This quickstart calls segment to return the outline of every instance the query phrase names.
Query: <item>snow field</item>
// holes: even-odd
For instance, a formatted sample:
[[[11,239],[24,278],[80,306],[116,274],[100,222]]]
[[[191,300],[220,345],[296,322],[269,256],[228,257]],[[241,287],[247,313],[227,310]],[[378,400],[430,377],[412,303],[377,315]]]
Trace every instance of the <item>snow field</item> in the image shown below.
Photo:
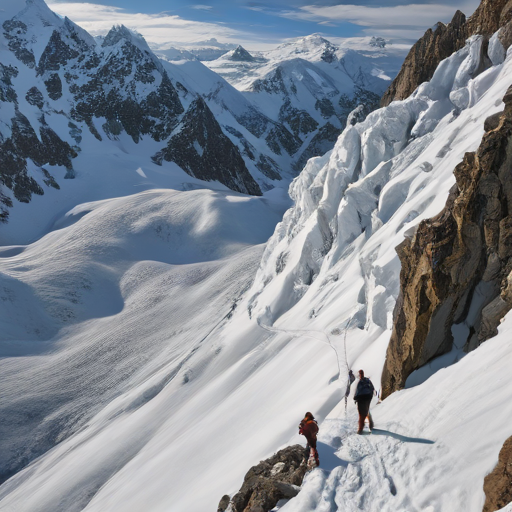
[[[7,308],[2,309],[2,324],[11,327],[2,344],[2,416],[9,421],[3,424],[3,461],[14,468],[21,458],[44,452],[79,427],[83,428],[73,442],[76,457],[69,458],[69,448],[64,440],[40,466],[30,468],[30,490],[10,493],[14,479],[2,486],[2,493],[10,494],[6,504],[29,510],[81,510],[100,486],[134,456],[163,422],[161,411],[138,424],[141,409],[180,373],[178,389],[196,377],[219,347],[217,339],[199,359],[197,366],[186,362],[212,330],[222,324],[256,268],[262,251],[258,245],[268,237],[279,217],[275,205],[269,205],[267,200],[230,193],[202,190],[186,192],[153,191],[76,207],[63,222],[69,226],[52,232],[17,255],[0,260],[3,292],[7,295]],[[46,319],[50,332],[34,332],[41,323],[37,317],[32,324],[20,318],[20,306],[28,319],[38,314]],[[117,425],[104,436],[98,435],[113,422]],[[11,282],[21,283],[20,290],[10,287]],[[89,419],[99,411],[97,422]],[[127,396],[116,400],[126,390]],[[77,218],[73,225],[68,217]]]
[[[130,181],[108,180],[111,195],[123,182],[116,200],[90,186],[90,196],[55,210],[54,230],[30,245],[26,239],[1,250],[0,267],[6,330],[1,372],[2,417],[10,419],[0,437],[5,440],[0,459],[7,461],[6,471],[27,460],[36,459],[0,487],[0,509],[28,512],[123,511],[203,512],[214,508],[223,494],[237,492],[248,468],[288,444],[305,441],[297,435],[297,424],[308,409],[320,420],[320,467],[309,474],[298,497],[280,507],[284,512],[345,510],[418,512],[481,511],[483,478],[495,464],[512,416],[508,400],[511,320],[507,317],[497,337],[416,387],[395,394],[372,410],[377,429],[372,436],[355,436],[356,412],[352,401],[344,416],[345,367],[363,368],[378,387],[391,327],[391,317],[398,290],[399,262],[393,247],[412,234],[419,220],[439,213],[454,182],[452,171],[465,152],[478,148],[485,118],[502,108],[501,98],[510,84],[512,55],[501,61],[475,79],[469,79],[479,38],[444,63],[430,84],[422,86],[413,97],[371,114],[365,122],[345,130],[331,154],[311,160],[289,189],[296,205],[286,213],[263,253],[263,245],[279,219],[283,202],[276,191],[263,198],[251,198],[220,190],[140,191],[159,171],[119,152],[123,165],[130,158]],[[466,107],[453,113],[452,98],[469,98]],[[20,233],[28,239],[43,228]],[[179,181],[181,175],[172,173],[166,179]]]
[[[483,479],[495,467],[502,444],[510,435],[509,427],[512,409],[509,398],[512,381],[508,367],[512,352],[511,338],[512,318],[508,315],[499,330],[498,336],[484,344],[455,365],[439,371],[421,386],[395,393],[383,402],[372,407],[375,428],[372,435],[354,436],[357,415],[353,408],[345,418],[340,409],[321,424],[319,440],[324,446],[324,453],[330,454],[327,445],[338,459],[337,463],[328,458],[327,468],[323,464],[308,475],[298,496],[279,509],[283,512],[333,512],[337,510],[397,511],[404,512],[463,510],[479,512],[484,505]]]

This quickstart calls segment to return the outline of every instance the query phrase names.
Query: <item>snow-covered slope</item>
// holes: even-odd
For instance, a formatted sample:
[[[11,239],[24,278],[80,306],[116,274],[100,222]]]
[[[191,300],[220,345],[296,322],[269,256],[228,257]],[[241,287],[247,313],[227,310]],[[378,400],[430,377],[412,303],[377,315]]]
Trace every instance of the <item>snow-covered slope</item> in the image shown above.
[[[502,63],[503,55],[497,52],[494,66],[472,79],[471,74],[479,67],[482,37],[474,36],[466,47],[442,62],[431,82],[423,84],[411,98],[374,112],[363,122],[347,128],[330,154],[309,161],[303,172],[291,185],[290,192],[296,204],[287,213],[268,244],[253,290],[251,315],[264,319],[268,323],[287,323],[287,318],[303,318],[308,325],[319,325],[330,330],[348,322],[368,331],[366,346],[372,338],[382,340],[381,350],[385,350],[398,290],[400,265],[394,248],[407,236],[412,236],[417,225],[422,219],[435,216],[443,208],[454,181],[453,170],[466,152],[477,148],[483,135],[483,121],[487,116],[503,109],[502,98],[509,85],[510,59]],[[357,362],[361,349],[348,359]],[[381,379],[376,367],[373,372],[376,381]],[[501,44],[494,38],[490,48]]]
[[[5,220],[11,211],[10,223],[34,213],[33,207],[27,204],[37,195],[51,195],[60,188],[59,200],[74,206],[78,201],[69,203],[67,179],[81,181],[83,168],[88,175],[95,169],[87,162],[92,153],[100,163],[116,153],[132,168],[131,159],[141,163],[133,169],[162,167],[151,186],[168,186],[167,177],[158,183],[158,175],[173,175],[176,183],[193,180],[217,181],[236,191],[257,194],[280,185],[286,188],[292,177],[293,156],[297,150],[293,135],[281,124],[270,119],[257,110],[242,94],[197,60],[172,63],[158,59],[141,36],[121,26],[113,28],[106,37],[96,40],[68,19],[56,16],[42,0],[13,0],[0,15],[0,47],[2,54],[0,66],[0,110],[2,121],[0,128],[0,218]],[[87,201],[124,194],[125,184],[120,181],[118,191],[105,192],[113,182],[103,173],[96,173],[96,190],[80,199]],[[60,212],[49,205],[43,209],[52,213],[43,221],[47,223]],[[21,241],[4,237],[4,243]]]
[[[299,171],[309,158],[321,155],[331,149],[341,130],[345,127],[348,114],[361,103],[366,114],[378,106],[382,95],[398,72],[405,55],[405,48],[369,37],[343,41],[340,45],[335,45],[317,34],[286,42],[272,51],[249,54],[243,49],[230,52],[206,64],[243,92],[245,96],[267,116],[277,122],[281,122],[299,139],[301,146],[295,166]]]
[[[443,62],[431,82],[422,86],[412,98],[372,113],[364,123],[352,125],[343,132],[331,154],[311,160],[290,188],[295,204],[278,226],[261,259],[262,246],[279,216],[279,205],[267,198],[254,198],[223,191],[154,191],[83,205],[56,217],[53,231],[34,244],[3,248],[0,260],[3,323],[10,329],[2,333],[1,387],[2,447],[3,475],[19,471],[0,487],[0,509],[27,511],[201,511],[213,509],[223,494],[236,492],[247,469],[282,446],[299,441],[295,427],[306,410],[311,410],[321,422],[320,455],[323,466],[310,474],[299,496],[283,507],[288,510],[337,510],[480,511],[483,502],[482,479],[496,460],[512,417],[507,391],[511,379],[506,364],[511,355],[508,317],[498,337],[417,387],[399,392],[374,409],[380,435],[371,438],[355,436],[355,410],[351,403],[345,417],[341,401],[346,387],[346,365],[361,368],[378,384],[390,333],[393,307],[397,296],[399,264],[394,248],[422,219],[440,212],[454,181],[452,171],[466,151],[475,150],[482,136],[484,118],[504,108],[501,99],[511,82],[512,52],[506,58],[495,37],[490,46],[495,65],[471,79],[479,65],[481,38],[475,37],[467,47]]]

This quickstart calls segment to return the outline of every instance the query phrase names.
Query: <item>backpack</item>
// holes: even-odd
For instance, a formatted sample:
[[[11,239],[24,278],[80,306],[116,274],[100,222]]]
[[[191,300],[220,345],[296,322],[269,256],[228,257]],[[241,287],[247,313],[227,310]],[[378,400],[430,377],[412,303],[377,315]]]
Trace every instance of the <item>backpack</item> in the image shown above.
[[[356,396],[373,396],[374,391],[374,387],[372,383],[369,378],[365,377],[358,385]]]

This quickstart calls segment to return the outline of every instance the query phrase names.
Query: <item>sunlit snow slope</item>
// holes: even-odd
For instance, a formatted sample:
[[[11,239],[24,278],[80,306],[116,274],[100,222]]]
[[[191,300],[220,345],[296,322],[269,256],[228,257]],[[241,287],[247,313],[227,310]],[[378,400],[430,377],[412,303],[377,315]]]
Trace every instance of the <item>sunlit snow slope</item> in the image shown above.
[[[1,455],[5,474],[20,469],[29,459],[42,455],[0,486],[0,510],[69,512],[78,511],[213,511],[223,494],[236,492],[248,468],[286,444],[298,442],[297,423],[308,409],[321,421],[320,467],[309,475],[300,494],[281,510],[427,511],[482,510],[484,475],[492,469],[512,418],[512,405],[505,399],[512,380],[506,364],[511,355],[508,318],[499,336],[419,386],[399,392],[374,409],[379,437],[355,436],[355,410],[351,403],[346,417],[341,402],[346,383],[346,362],[355,369],[363,367],[375,383],[379,383],[398,289],[399,262],[393,247],[412,233],[419,220],[439,213],[454,182],[452,170],[466,152],[479,146],[485,117],[504,108],[501,100],[512,79],[512,53],[506,58],[495,37],[491,42],[492,67],[472,80],[471,75],[479,66],[481,38],[474,37],[467,47],[443,62],[430,83],[422,85],[412,98],[372,113],[364,123],[347,128],[330,154],[311,160],[290,188],[295,204],[275,230],[262,257],[262,244],[273,231],[280,207],[269,199],[212,191],[154,191],[79,206],[57,220],[54,231],[29,246],[3,248],[0,270],[3,324],[8,326],[0,362],[3,429]]]

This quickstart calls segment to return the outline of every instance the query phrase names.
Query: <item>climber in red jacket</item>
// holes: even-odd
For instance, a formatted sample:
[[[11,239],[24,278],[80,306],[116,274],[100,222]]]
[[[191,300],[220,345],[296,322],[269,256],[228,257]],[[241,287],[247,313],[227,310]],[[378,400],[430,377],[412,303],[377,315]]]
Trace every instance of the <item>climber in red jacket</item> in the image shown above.
[[[304,435],[307,440],[307,444],[304,455],[307,461],[311,455],[313,455],[317,466],[319,466],[319,459],[318,452],[316,447],[317,443],[317,434],[319,429],[318,425],[311,412],[306,412],[304,419],[300,422],[299,429],[299,434]]]

